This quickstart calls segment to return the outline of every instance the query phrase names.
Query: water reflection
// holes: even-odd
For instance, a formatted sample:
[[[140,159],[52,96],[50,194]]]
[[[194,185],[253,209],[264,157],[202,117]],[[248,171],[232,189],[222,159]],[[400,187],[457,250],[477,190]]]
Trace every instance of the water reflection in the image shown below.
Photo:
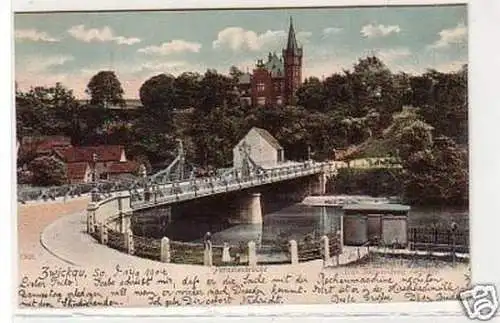
[[[212,230],[212,241],[216,244],[221,244],[225,242],[232,244],[246,243],[250,241],[254,241],[259,245],[263,246],[276,244],[278,241],[301,240],[307,235],[311,235],[315,238],[319,238],[323,235],[335,232],[340,229],[341,210],[337,208],[327,207],[314,207],[297,204],[264,216],[263,224],[239,224],[218,231]],[[200,235],[197,241],[201,239],[202,235]],[[180,225],[172,223],[175,226]]]
[[[265,215],[262,224],[230,224],[228,220],[231,216],[223,217],[197,217],[186,215],[173,219],[167,224],[162,224],[161,214],[151,214],[149,218],[141,217],[144,221],[135,223],[135,229],[138,233],[158,238],[165,236],[178,241],[197,242],[201,241],[206,232],[211,232],[213,244],[220,244],[227,242],[234,245],[254,241],[261,247],[270,246],[291,240],[301,240],[308,236],[318,239],[325,234],[334,233],[341,229],[342,209],[338,207],[328,206],[309,206],[301,204],[296,204],[276,212]],[[428,209],[412,208],[409,217],[409,226],[436,225],[446,225],[452,222],[458,222],[461,227],[468,228],[468,212],[462,210]]]

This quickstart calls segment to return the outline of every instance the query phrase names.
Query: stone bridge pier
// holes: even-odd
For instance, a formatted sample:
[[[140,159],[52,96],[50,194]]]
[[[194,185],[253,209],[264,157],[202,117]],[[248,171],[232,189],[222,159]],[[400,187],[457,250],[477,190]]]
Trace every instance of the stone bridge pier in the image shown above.
[[[311,177],[309,181],[309,185],[308,190],[309,194],[307,195],[322,195],[326,194],[326,189],[328,178],[326,173],[321,173],[319,174]]]
[[[284,179],[280,182],[268,183],[238,190],[205,196],[201,196],[195,199],[171,203],[166,205],[140,210],[134,210],[135,218],[134,223],[149,223],[152,228],[157,222],[162,226],[167,226],[172,221],[181,217],[191,217],[199,219],[211,219],[229,222],[231,224],[262,224],[266,214],[276,212],[293,204],[302,202],[308,195],[324,195],[326,190],[328,174],[324,173],[317,173],[309,175],[290,179]],[[124,222],[123,227],[127,228],[127,223]],[[122,221],[127,221],[127,217]]]
[[[239,213],[238,211],[239,217],[238,222],[244,224],[259,224],[263,223],[262,207],[261,200],[261,193],[249,193],[239,199]]]

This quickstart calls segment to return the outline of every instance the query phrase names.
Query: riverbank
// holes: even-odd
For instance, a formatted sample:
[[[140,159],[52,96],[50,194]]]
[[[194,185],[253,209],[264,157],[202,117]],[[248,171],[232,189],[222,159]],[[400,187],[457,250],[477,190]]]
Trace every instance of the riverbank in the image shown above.
[[[366,263],[352,263],[349,267],[324,266],[323,260],[318,260],[291,265],[279,265],[251,267],[232,267],[230,276],[226,267],[211,267],[163,263],[135,257],[112,249],[98,243],[86,234],[84,217],[87,201],[74,201],[61,204],[20,205],[18,209],[19,261],[19,285],[21,296],[19,302],[23,307],[36,306],[74,307],[78,304],[92,304],[122,307],[155,305],[145,293],[166,289],[167,293],[158,297],[171,305],[189,305],[218,304],[223,294],[211,295],[228,289],[224,304],[245,304],[276,303],[299,304],[338,303],[393,301],[408,301],[408,295],[388,290],[403,283],[409,277],[431,277],[434,282],[451,286],[445,297],[451,297],[467,284],[468,264],[458,263],[454,266],[408,268],[395,262],[385,265]],[[383,294],[366,297],[360,293],[352,292],[349,297],[342,298],[336,289],[339,281],[348,281],[350,286],[359,286],[359,291],[366,287],[366,281],[374,282],[380,289],[386,280],[391,282]],[[185,284],[191,284],[198,295],[189,297],[193,302],[175,303],[186,298],[177,296],[169,297],[179,292],[183,293]],[[243,296],[238,286],[243,286],[259,293],[253,300]],[[349,262],[359,257],[356,248],[346,253]],[[82,289],[94,297],[75,297]],[[67,295],[61,298],[50,298],[49,288],[53,293]],[[49,295],[42,300],[27,295]],[[116,284],[125,284],[126,288],[117,290]],[[43,281],[46,274],[51,277],[52,281]],[[54,247],[49,241],[58,243],[58,247]],[[80,277],[69,277],[70,273]],[[212,281],[209,286],[206,281]]]

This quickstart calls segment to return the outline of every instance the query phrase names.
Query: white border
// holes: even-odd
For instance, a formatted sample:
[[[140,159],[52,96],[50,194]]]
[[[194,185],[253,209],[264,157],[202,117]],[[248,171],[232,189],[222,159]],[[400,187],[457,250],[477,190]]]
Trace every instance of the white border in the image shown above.
[[[333,6],[337,7],[342,6],[369,6],[392,5],[416,5],[459,4],[468,3],[468,0],[458,0],[454,1],[446,0],[359,0],[239,0],[235,1],[227,0],[173,0],[169,1],[155,0],[108,0],[104,1],[96,0],[77,1],[63,0],[13,0],[13,11],[18,12],[48,11],[113,10],[137,10],[182,9],[233,8],[260,8],[283,7],[310,7]]]
[[[495,51],[500,29],[499,0],[473,0],[469,5],[470,108],[471,200],[471,232],[472,275],[475,282],[493,282],[500,288],[500,260],[495,239],[498,235],[500,208],[495,202],[500,200],[500,190],[495,184],[500,182],[500,163],[497,143],[500,115],[499,83],[500,69],[500,55]],[[160,320],[146,316],[154,314],[163,316],[161,321],[179,321],[181,315],[185,320],[203,322],[242,320],[260,322],[263,316],[278,321],[306,322],[321,319],[336,321],[368,320],[375,322],[386,322],[392,318],[396,321],[428,322],[430,318],[440,321],[467,322],[457,302],[442,303],[426,303],[323,305],[305,306],[186,308],[164,309],[120,309],[37,312],[37,316],[18,316],[17,321],[36,321],[65,322],[88,321],[90,314],[93,321],[116,322],[110,316],[114,316],[119,321],[139,320],[145,322]],[[227,1],[183,1],[145,0],[141,1],[123,0],[104,1],[100,0],[75,1],[65,0],[14,0],[13,7],[14,11],[53,11],[149,9],[274,7],[283,6],[288,7],[366,5],[391,5],[465,3],[469,1],[453,1],[433,0],[417,1],[347,0],[341,1],[315,0],[290,0]],[[2,174],[13,174],[13,156],[8,153],[14,151],[13,129],[12,81],[4,68],[1,90],[0,123],[4,135],[0,137]],[[11,48],[12,40],[5,36],[11,33],[11,22],[8,16],[9,11],[2,8],[2,29],[3,33],[2,62],[11,61],[6,48]],[[9,225],[0,225],[4,259],[13,254],[11,233],[16,231],[15,220]],[[8,197],[12,190],[7,180],[2,180],[6,194],[0,194],[3,204],[13,206],[11,214],[15,211],[15,206]],[[12,297],[16,279],[9,279],[11,293],[5,299],[9,307],[13,305]],[[8,266],[0,266],[4,277],[18,277],[9,271]],[[139,318],[128,318],[123,315],[138,315]],[[1,6],[8,6],[8,1],[1,1]],[[42,314],[56,315],[49,319]],[[34,311],[22,311],[27,315]],[[70,318],[66,315],[77,314]],[[3,218],[9,218],[5,213]]]

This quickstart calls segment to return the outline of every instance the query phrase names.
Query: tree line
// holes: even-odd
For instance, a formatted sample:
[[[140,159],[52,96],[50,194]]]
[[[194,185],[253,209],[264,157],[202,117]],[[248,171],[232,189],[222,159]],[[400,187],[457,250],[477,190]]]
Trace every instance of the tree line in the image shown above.
[[[18,90],[16,97],[17,137],[44,135],[65,135],[70,137],[74,145],[123,144],[131,156],[146,159],[153,165],[164,166],[176,156],[176,139],[183,139],[188,162],[199,167],[230,167],[232,163],[232,148],[254,125],[266,129],[284,146],[286,157],[291,160],[306,159],[310,150],[315,160],[331,159],[335,149],[359,145],[371,141],[384,142],[383,148],[370,154],[392,154],[403,159],[406,184],[403,191],[422,191],[421,184],[429,183],[428,176],[435,180],[435,187],[430,194],[448,202],[457,198],[440,198],[455,194],[444,189],[446,178],[460,173],[455,167],[467,172],[467,162],[460,163],[454,159],[465,159],[460,152],[467,151],[467,66],[452,74],[429,70],[421,75],[394,73],[377,57],[369,56],[358,60],[351,69],[320,79],[313,77],[307,78],[296,93],[296,106],[266,106],[252,107],[242,103],[238,89],[238,77],[242,72],[233,66],[227,75],[208,69],[204,74],[187,72],[176,77],[166,73],[153,76],[144,82],[138,91],[142,106],[133,111],[110,109],[110,106],[125,106],[121,84],[113,71],[102,71],[91,77],[86,90],[90,98],[87,104],[79,103],[70,89],[59,83],[52,87],[36,87],[24,92]],[[453,165],[454,169],[441,169],[442,164]],[[415,193],[409,198],[416,201]]]

